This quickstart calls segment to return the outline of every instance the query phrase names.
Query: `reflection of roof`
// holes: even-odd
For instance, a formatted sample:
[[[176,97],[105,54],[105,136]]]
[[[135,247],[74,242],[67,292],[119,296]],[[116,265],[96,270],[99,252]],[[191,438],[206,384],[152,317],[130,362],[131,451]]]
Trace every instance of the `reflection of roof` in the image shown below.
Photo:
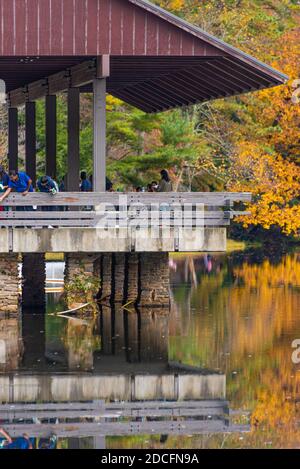
[[[115,435],[156,434],[176,434],[180,435],[193,434],[242,432],[250,430],[249,425],[239,425],[232,423],[229,414],[228,402],[223,400],[209,400],[205,401],[164,402],[155,401],[147,402],[123,402],[106,404],[102,401],[89,402],[85,403],[73,402],[62,404],[49,403],[41,404],[24,404],[4,405],[0,406],[0,419],[6,422],[4,427],[12,437],[25,433],[35,437],[44,436],[52,432],[61,437],[78,437],[100,435],[110,436]],[[19,423],[20,419],[24,419],[25,423]],[[84,421],[88,417],[89,422]]]
[[[1,27],[4,34],[0,35],[0,77],[5,80],[8,92],[15,90],[103,54],[110,55],[111,72],[107,82],[107,88],[109,93],[147,112],[152,112],[233,95],[282,84],[287,80],[286,76],[238,49],[233,47],[199,28],[144,0],[88,0],[87,5],[85,0],[68,3],[68,10],[65,2],[60,2],[61,8],[50,8],[50,2],[46,2],[43,14],[37,9],[35,0],[25,2],[18,2],[18,7],[14,11],[10,2],[4,2]],[[90,92],[90,84],[82,89]]]

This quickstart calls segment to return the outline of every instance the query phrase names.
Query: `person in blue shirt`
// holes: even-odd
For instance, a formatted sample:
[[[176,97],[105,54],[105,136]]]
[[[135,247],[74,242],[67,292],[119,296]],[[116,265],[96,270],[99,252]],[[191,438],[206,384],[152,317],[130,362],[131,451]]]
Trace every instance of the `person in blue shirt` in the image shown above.
[[[9,179],[8,186],[4,194],[1,196],[0,201],[1,203],[12,191],[16,192],[21,193],[25,196],[30,192],[33,192],[32,179],[24,172],[18,172],[14,170],[10,170],[12,171],[9,171]]]
[[[43,176],[38,180],[37,185],[37,187],[40,192],[44,193],[48,193],[54,195],[58,192],[59,192],[59,189],[57,184],[51,177],[47,176]],[[43,206],[41,207],[42,211],[54,211],[58,209],[56,206]]]
[[[26,434],[22,435],[24,436],[17,437],[14,441],[7,432],[2,428],[0,428],[0,436],[2,436],[2,439],[0,445],[0,449],[33,449],[32,443],[28,435]]]
[[[0,204],[12,191],[22,193],[23,196],[26,196],[29,192],[33,192],[32,179],[24,172],[18,172],[14,170],[9,170],[9,179],[8,186],[6,190],[0,198]],[[17,210],[31,210],[31,207],[17,207]]]
[[[85,171],[82,171],[80,175],[81,182],[80,186],[80,190],[83,192],[88,192],[92,191],[92,186],[91,182],[87,179],[87,175]]]
[[[37,185],[37,186],[40,192],[49,193],[55,194],[56,193],[59,191],[57,183],[50,177],[48,176],[43,176],[38,180]]]

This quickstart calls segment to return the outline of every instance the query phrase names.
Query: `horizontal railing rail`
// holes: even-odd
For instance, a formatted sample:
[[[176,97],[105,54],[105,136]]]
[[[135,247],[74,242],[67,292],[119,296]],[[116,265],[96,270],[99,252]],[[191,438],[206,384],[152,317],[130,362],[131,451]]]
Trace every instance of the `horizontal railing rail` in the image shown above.
[[[26,195],[12,193],[2,203],[3,209],[0,213],[0,227],[42,227],[50,225],[57,227],[121,227],[126,225],[140,227],[158,225],[181,226],[183,220],[185,226],[228,226],[232,217],[240,215],[247,215],[247,211],[234,210],[234,203],[248,203],[251,199],[251,193],[138,193],[87,193],[66,192],[57,194],[33,193]]]

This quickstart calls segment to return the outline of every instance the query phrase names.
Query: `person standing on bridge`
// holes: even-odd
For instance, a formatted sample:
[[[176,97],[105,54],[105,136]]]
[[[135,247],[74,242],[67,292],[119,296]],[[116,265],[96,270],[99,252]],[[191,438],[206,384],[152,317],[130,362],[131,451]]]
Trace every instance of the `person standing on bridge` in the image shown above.
[[[29,192],[33,192],[32,179],[24,172],[20,172],[13,170],[9,170],[9,179],[8,186],[5,192],[0,198],[0,203],[13,191],[18,193],[22,193],[23,196],[26,196]],[[19,206],[15,209],[25,211],[33,209],[31,207],[21,207]]]
[[[92,185],[88,178],[87,177],[87,173],[84,171],[82,171],[80,175],[81,182],[80,185],[80,190],[83,192],[91,192],[92,190]]]
[[[161,179],[158,185],[157,192],[172,192],[173,188],[172,187],[172,183],[171,181],[168,173],[167,170],[163,169],[160,174],[161,174]]]

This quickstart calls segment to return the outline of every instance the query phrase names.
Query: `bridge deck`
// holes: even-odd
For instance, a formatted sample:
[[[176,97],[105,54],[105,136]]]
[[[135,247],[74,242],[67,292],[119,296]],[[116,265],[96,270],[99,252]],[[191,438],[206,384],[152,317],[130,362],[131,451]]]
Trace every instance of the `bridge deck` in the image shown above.
[[[234,204],[238,203],[243,205],[251,200],[251,194],[247,193],[106,193],[82,193],[71,192],[67,193],[50,194],[34,193],[24,196],[13,193],[3,203],[4,211],[0,212],[0,227],[7,230],[0,230],[0,252],[136,252],[175,251],[226,251],[226,232],[225,227],[229,225],[232,217],[248,213],[234,208]]]

